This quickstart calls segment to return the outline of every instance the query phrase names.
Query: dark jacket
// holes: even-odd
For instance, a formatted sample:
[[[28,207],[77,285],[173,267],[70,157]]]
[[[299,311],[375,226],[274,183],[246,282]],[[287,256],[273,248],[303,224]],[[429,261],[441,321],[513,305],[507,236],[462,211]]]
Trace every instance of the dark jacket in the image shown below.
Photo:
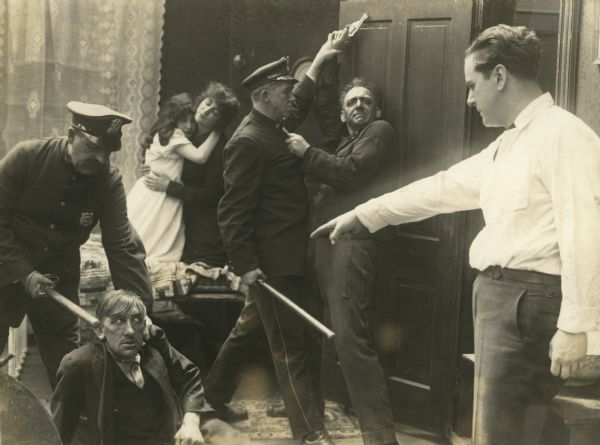
[[[128,221],[125,193],[120,174],[114,166],[93,176],[78,174],[67,160],[67,138],[47,138],[21,142],[0,161],[0,324],[17,326],[33,300],[25,296],[22,285],[13,283],[34,270],[57,275],[60,280],[58,290],[77,302],[80,265],[79,246],[87,240],[93,227],[99,220],[103,243],[115,287],[132,289],[143,298],[147,307],[151,309],[151,288],[144,260],[145,256],[143,245]]]
[[[321,148],[310,146],[303,157],[303,166],[308,182],[317,182],[316,193],[312,200],[311,213],[311,230],[348,211],[361,204],[394,188],[395,159],[398,151],[395,131],[387,121],[375,120],[353,136],[349,136],[346,125],[340,119],[338,76],[339,64],[329,63],[324,67],[320,81],[315,104],[315,114],[325,138],[325,146]]]
[[[378,178],[383,180],[383,173],[395,156],[395,133],[392,127],[387,121],[377,120],[372,122],[352,137],[343,137],[334,152],[330,154],[326,150],[311,146],[307,150],[303,159],[303,163],[306,174],[309,179],[321,183],[313,202],[313,215],[311,223],[313,229],[369,200],[386,192],[382,183],[378,182]]]
[[[242,121],[225,147],[224,162],[225,193],[219,204],[218,211],[219,226],[227,253],[236,273],[241,275],[258,267],[268,276],[303,275],[307,238],[308,203],[301,164],[301,160],[289,153],[285,143],[286,136],[279,123],[253,109]],[[283,124],[290,131],[296,128],[306,116],[314,98],[315,84],[306,76],[294,89],[291,115]]]
[[[91,445],[110,445],[114,440],[115,424],[113,400],[114,386],[114,362],[104,342],[98,341],[81,347],[69,353],[63,359],[57,374],[58,382],[50,403],[51,412],[56,426],[64,443],[69,445],[80,420],[80,414],[85,413],[88,419],[89,441]],[[170,417],[173,435],[178,430],[185,412],[195,412],[207,414],[215,414],[205,399],[199,371],[196,366],[172,347],[161,332],[140,350],[141,368],[153,377],[159,386]]]
[[[185,225],[185,241],[183,254],[181,260],[187,263],[191,263],[199,261],[215,266],[221,267],[227,263],[227,257],[220,234],[217,221],[217,209],[219,201],[224,193],[223,176],[223,152],[227,139],[222,135],[206,163],[198,164],[184,160],[181,178],[183,184],[171,181],[167,188],[166,193],[183,201],[183,218]],[[193,139],[194,145],[198,145],[204,141]]]

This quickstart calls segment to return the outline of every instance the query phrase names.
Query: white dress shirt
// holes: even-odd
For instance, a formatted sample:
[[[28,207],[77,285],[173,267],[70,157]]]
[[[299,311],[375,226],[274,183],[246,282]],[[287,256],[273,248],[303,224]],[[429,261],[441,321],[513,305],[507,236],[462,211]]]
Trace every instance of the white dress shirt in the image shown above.
[[[418,221],[438,214],[482,208],[485,225],[470,247],[470,265],[480,270],[495,266],[561,275],[563,296],[558,327],[566,332],[588,332],[600,330],[600,138],[577,117],[555,105],[550,94],[546,93],[533,101],[517,116],[513,129],[507,130],[481,152],[435,175],[418,181],[355,208],[359,219],[372,233],[385,226]]]

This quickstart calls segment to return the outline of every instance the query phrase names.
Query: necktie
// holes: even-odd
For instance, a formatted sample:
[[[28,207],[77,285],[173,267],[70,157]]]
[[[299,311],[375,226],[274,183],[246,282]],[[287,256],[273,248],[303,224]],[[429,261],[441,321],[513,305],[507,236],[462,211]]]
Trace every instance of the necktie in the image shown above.
[[[144,378],[138,361],[135,361],[131,363],[130,368],[130,376],[132,380],[139,388],[143,388],[144,386]]]

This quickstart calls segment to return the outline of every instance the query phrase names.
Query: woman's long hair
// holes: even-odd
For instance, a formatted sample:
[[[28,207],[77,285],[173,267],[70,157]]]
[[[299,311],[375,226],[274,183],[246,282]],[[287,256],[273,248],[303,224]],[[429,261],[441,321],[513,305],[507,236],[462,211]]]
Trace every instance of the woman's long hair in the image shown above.
[[[215,129],[223,129],[230,123],[237,113],[240,107],[240,103],[233,90],[221,83],[213,81],[210,81],[201,93],[197,96],[195,106],[197,107],[204,99],[209,98],[215,102],[219,110],[219,118],[215,125]]]
[[[186,93],[181,93],[173,96],[167,100],[165,104],[160,108],[156,122],[152,126],[149,134],[144,141],[143,148],[144,151],[149,148],[153,141],[155,135],[158,134],[160,144],[164,146],[168,143],[179,121],[189,115],[194,116],[195,105],[191,96]]]

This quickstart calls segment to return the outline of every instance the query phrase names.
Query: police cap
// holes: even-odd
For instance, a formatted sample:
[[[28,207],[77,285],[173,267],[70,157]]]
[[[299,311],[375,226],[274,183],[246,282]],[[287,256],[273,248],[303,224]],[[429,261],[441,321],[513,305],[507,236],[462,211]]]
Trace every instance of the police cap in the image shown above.
[[[261,86],[273,81],[286,81],[295,83],[298,81],[289,72],[288,57],[282,57],[281,59],[262,66],[257,69],[242,81],[242,85],[252,91]]]
[[[123,114],[101,105],[71,101],[67,103],[67,109],[73,114],[71,126],[83,132],[86,138],[96,145],[100,145],[113,151],[118,151],[121,147],[121,127],[132,122],[131,118]]]

